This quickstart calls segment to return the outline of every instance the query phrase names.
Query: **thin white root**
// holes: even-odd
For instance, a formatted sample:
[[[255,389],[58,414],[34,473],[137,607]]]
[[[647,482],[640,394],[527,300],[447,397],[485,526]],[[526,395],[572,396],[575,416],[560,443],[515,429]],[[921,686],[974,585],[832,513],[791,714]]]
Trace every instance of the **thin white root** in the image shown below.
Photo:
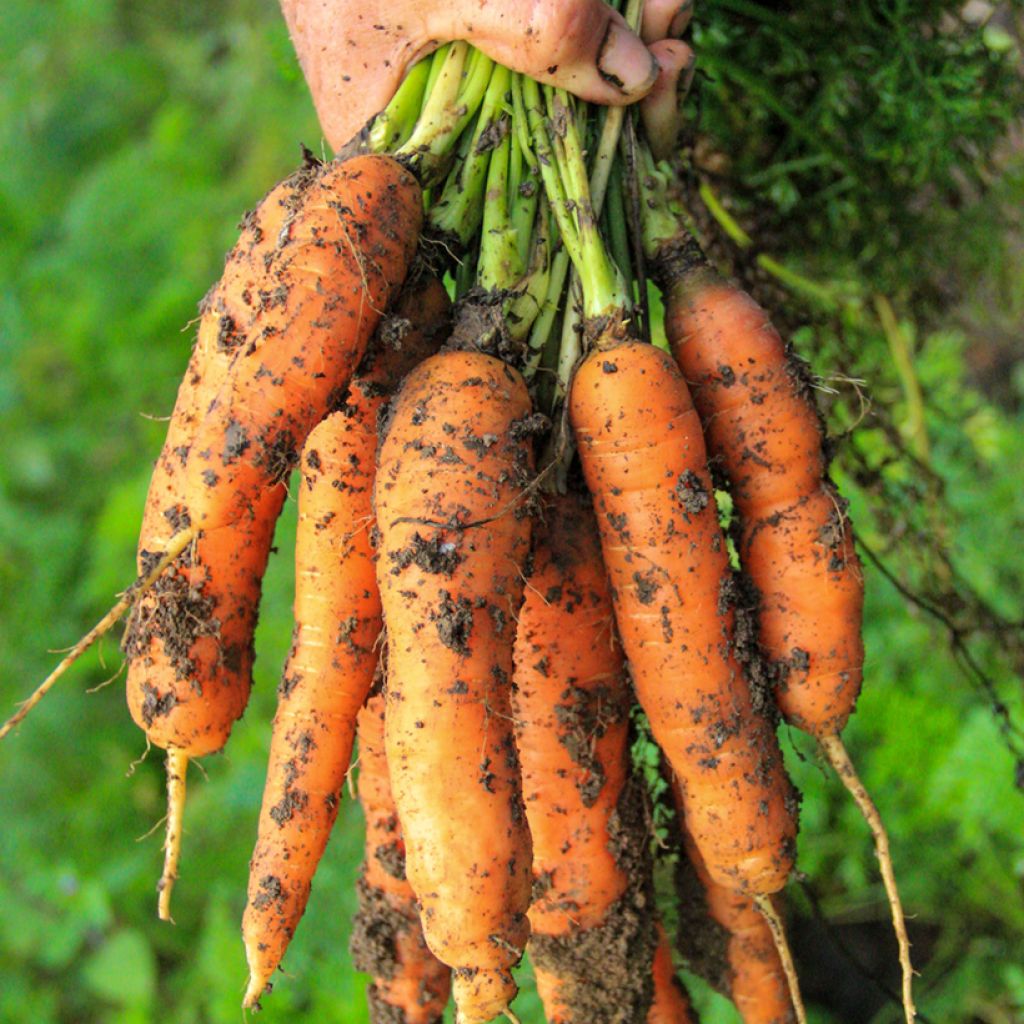
[[[892,861],[888,836],[878,809],[858,776],[841,738],[835,734],[819,738],[822,750],[860,810],[871,831],[898,945],[902,977],[902,1002],[906,1023],[912,1024],[916,1018],[912,989],[913,969],[910,954],[910,944]]]
[[[144,576],[139,577],[121,596],[115,605],[101,618],[97,624],[78,641],[45,680],[7,721],[0,728],[0,741],[19,724],[62,676],[96,641],[108,632],[140,596],[150,589],[164,571],[194,538],[195,532],[191,528],[179,532],[172,537],[163,555],[153,568]]]
[[[767,923],[780,959],[798,1024],[807,1024],[806,1011],[803,1002],[796,970],[782,921],[777,912],[770,896],[766,895],[759,895],[754,897],[755,904]]]
[[[174,884],[178,876],[178,867],[180,856],[183,818],[186,795],[186,777],[189,760],[188,756],[179,750],[169,749],[167,753],[167,791],[168,807],[166,819],[167,824],[164,847],[165,856],[163,869],[158,885],[158,915],[160,920],[173,922],[170,911],[170,901]]]

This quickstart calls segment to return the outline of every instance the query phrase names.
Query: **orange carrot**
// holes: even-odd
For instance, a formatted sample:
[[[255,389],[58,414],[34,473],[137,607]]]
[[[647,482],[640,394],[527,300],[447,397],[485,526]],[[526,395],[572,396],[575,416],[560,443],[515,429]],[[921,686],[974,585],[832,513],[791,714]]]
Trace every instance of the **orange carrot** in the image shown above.
[[[716,884],[710,875],[686,827],[678,785],[672,787],[678,813],[680,849],[676,877],[680,914],[678,944],[688,966],[735,1003],[745,1024],[792,1024],[795,1018],[786,978],[768,923],[748,896]]]
[[[405,874],[405,847],[388,777],[384,733],[385,702],[382,694],[374,694],[359,714],[359,795],[366,820],[366,850],[362,876],[359,882],[359,908],[350,945],[356,967],[370,974],[373,980],[367,992],[372,1024],[440,1024],[451,985],[450,970],[433,956],[424,940],[414,895]]]
[[[759,896],[782,888],[792,867],[796,826],[793,794],[771,726],[754,707],[754,699],[733,652],[733,617],[728,556],[718,523],[699,420],[678,370],[664,351],[628,340],[589,356],[576,373],[568,401],[585,477],[595,501],[604,557],[613,588],[616,617],[640,702],[648,715],[653,733],[681,782],[688,821],[711,875],[720,884]]]
[[[166,842],[167,859],[159,887],[161,919],[170,919],[169,900],[177,871],[187,758],[219,750],[247,702],[252,658],[252,635],[257,615],[261,585],[275,524],[286,493],[282,484],[265,491],[234,545],[222,545],[214,535],[200,534],[133,607],[123,643],[128,660],[127,695],[131,715],[150,741],[168,750],[169,813]],[[175,538],[192,525],[186,502],[188,457],[205,411],[226,377],[240,340],[237,327],[247,317],[242,295],[262,279],[264,258],[274,244],[290,207],[296,206],[313,171],[308,165],[271,189],[257,209],[243,220],[241,238],[228,255],[222,280],[203,299],[196,344],[172,413],[165,442],[151,478],[138,545],[138,572],[145,575]],[[175,708],[205,701],[205,714],[184,718]],[[160,690],[159,679],[174,679],[170,686]]]
[[[822,427],[803,368],[790,354],[762,308],[748,294],[721,279],[706,263],[692,242],[672,240],[655,255],[656,275],[666,295],[666,331],[675,357],[690,385],[705,428],[709,450],[728,478],[739,521],[738,546],[742,566],[759,592],[759,643],[777,671],[776,701],[786,720],[814,736],[860,808],[872,832],[899,945],[906,1021],[914,1020],[909,943],[885,829],[875,805],[857,775],[839,736],[853,710],[862,684],[864,651],[862,639],[863,579],[844,502],[828,479]]]
[[[853,710],[862,680],[863,648],[861,633],[863,582],[844,503],[827,479],[822,430],[805,372],[791,356],[763,310],[746,293],[723,281],[707,266],[661,280],[668,290],[667,335],[705,427],[709,455],[718,461],[728,479],[740,525],[738,546],[741,562],[760,592],[759,639],[769,657],[782,669],[776,699],[788,721],[816,735],[840,732]]]
[[[384,158],[360,158],[340,166],[306,168],[273,191],[246,221],[243,241],[228,260],[225,280],[206,305],[202,343],[189,370],[152,491],[138,558],[143,571],[184,536],[193,540],[133,617],[126,634],[129,707],[151,742],[168,749],[169,805],[165,868],[161,883],[161,916],[167,916],[180,842],[184,773],[189,758],[220,750],[246,704],[251,683],[252,641],[260,584],[284,492],[282,483],[306,434],[343,390],[392,289],[401,281],[415,247],[421,213],[417,186],[399,165]]]
[[[685,990],[677,977],[673,962],[668,938],[660,921],[657,926],[657,943],[653,962],[654,996],[645,1024],[697,1024],[697,1019]]]
[[[632,697],[615,628],[611,596],[590,501],[578,495],[547,498],[535,536],[533,568],[520,614],[516,639],[513,709],[522,768],[524,801],[533,842],[534,899],[530,911],[530,956],[548,1020],[554,1024],[579,1024],[641,1019],[651,1004],[655,939],[653,894],[641,793],[631,771],[629,748],[629,713]]]
[[[386,738],[390,777],[405,839],[408,877],[421,906],[423,930],[432,952],[454,970],[453,988],[460,1024],[488,1021],[506,1010],[516,991],[510,968],[520,960],[528,936],[531,848],[521,796],[518,759],[511,725],[510,685],[514,623],[522,595],[522,566],[528,554],[530,527],[527,497],[533,459],[526,431],[531,404],[521,376],[494,358],[471,352],[449,351],[425,361],[408,378],[393,405],[391,421],[379,455],[375,497],[380,538],[378,577],[388,639]]]
[[[367,697],[377,663],[377,643],[382,626],[371,539],[373,525],[372,492],[376,457],[378,412],[406,372],[436,349],[447,330],[449,299],[439,280],[429,278],[404,292],[393,315],[385,320],[350,389],[344,406],[321,422],[310,434],[303,453],[296,546],[295,633],[279,692],[256,847],[250,866],[249,895],[242,926],[251,978],[244,1005],[255,1003],[281,959],[306,906],[314,873],[329,839],[350,759],[358,711]]]
[[[367,155],[324,167],[307,185],[298,208],[284,222],[273,250],[265,259],[263,286],[242,296],[249,312],[238,353],[218,394],[208,408],[192,447],[188,467],[190,517],[197,530],[237,522],[248,514],[252,495],[282,479],[293,465],[309,431],[341,397],[375,327],[402,282],[416,249],[422,216],[419,190],[412,176],[390,157]]]

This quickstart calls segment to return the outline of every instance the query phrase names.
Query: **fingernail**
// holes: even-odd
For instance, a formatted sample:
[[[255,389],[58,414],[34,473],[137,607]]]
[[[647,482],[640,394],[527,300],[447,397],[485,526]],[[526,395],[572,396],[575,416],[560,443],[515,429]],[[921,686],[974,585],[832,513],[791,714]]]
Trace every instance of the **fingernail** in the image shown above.
[[[693,4],[693,0],[686,0],[680,7],[670,23],[669,32],[670,36],[675,37],[681,36],[685,31],[688,26],[692,14]]]
[[[597,69],[602,79],[627,96],[639,95],[647,92],[655,82],[659,72],[657,61],[644,44],[624,26],[611,21],[598,53]]]

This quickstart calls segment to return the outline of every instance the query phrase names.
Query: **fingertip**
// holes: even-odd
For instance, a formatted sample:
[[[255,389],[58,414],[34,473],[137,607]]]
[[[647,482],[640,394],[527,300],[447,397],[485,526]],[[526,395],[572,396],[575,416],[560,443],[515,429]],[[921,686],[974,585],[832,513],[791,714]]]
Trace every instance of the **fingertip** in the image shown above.
[[[652,44],[651,49],[659,64],[659,73],[655,84],[640,105],[641,114],[653,154],[656,159],[666,159],[673,154],[682,124],[682,105],[693,79],[696,66],[696,55],[688,45],[678,40],[662,40]]]
[[[692,16],[694,0],[647,0],[644,7],[641,37],[647,45],[669,38],[677,38],[686,31]]]
[[[598,50],[596,62],[596,71],[601,80],[618,93],[621,102],[631,102],[645,96],[656,83],[660,69],[655,56],[621,19],[609,19],[608,27]]]

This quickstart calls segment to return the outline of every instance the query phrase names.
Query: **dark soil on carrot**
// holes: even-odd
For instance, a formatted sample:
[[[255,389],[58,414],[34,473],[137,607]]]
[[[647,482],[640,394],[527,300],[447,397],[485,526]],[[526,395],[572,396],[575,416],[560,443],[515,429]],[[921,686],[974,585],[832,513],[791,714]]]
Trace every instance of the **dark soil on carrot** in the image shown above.
[[[644,1024],[653,994],[652,964],[656,940],[654,924],[654,900],[648,849],[647,820],[641,786],[634,780],[625,788],[609,824],[609,845],[621,869],[632,881],[631,887],[612,907],[604,923],[593,928],[576,930],[564,936],[533,935],[529,947],[531,959],[541,969],[563,980],[560,997],[572,1010],[572,1016],[565,1018],[567,1024]]]

